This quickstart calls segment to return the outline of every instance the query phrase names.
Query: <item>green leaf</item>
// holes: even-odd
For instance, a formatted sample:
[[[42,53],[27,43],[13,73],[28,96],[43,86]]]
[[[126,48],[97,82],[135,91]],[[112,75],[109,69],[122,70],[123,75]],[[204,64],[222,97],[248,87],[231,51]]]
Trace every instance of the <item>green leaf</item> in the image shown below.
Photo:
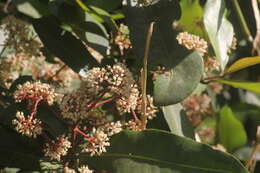
[[[147,130],[140,132],[128,131],[124,131],[114,136],[111,140],[111,146],[108,150],[108,152],[98,157],[91,157],[86,154],[81,154],[80,159],[83,164],[87,164],[95,169],[102,170],[108,170],[114,173],[145,173],[143,172],[156,173],[160,172],[167,173],[221,173],[246,173],[247,171],[240,162],[230,155],[213,149],[207,145],[196,142],[190,139],[181,137],[164,131],[156,130]]]
[[[174,104],[176,105],[171,105],[162,107],[162,110],[165,118],[172,133],[176,134],[176,135],[189,137],[193,139],[194,139],[194,132],[193,128],[190,123],[185,113],[181,104]]]
[[[221,83],[226,84],[232,86],[236,88],[240,88],[260,94],[260,82],[250,82],[238,81],[222,80],[215,80]]]
[[[0,143],[0,165],[8,167],[19,168],[27,170],[39,170],[39,164],[38,160],[40,158],[36,155],[39,151],[40,145],[34,140],[30,138],[22,136],[11,129],[2,124],[2,122],[1,121],[0,128],[0,138],[2,139]],[[6,116],[11,116],[13,115],[7,114],[9,112],[5,112]]]
[[[224,0],[207,0],[205,7],[204,18],[204,25],[209,37],[210,41],[212,45],[216,55],[216,59],[220,62],[222,70],[224,70],[229,58],[228,54],[228,50],[230,49],[232,42],[234,33],[232,24],[226,19],[225,14],[225,4]]]
[[[91,68],[99,65],[97,61],[91,55],[88,51],[83,43],[69,32],[65,31],[61,29],[58,22],[52,17],[48,17],[50,18],[43,18],[35,20],[34,19],[33,25],[36,31],[44,45],[45,46],[55,55],[61,59],[63,61],[71,68],[76,72],[80,72],[78,71],[87,65]]]
[[[54,15],[57,17],[64,23],[74,24],[83,22],[85,18],[85,13],[80,7],[73,3],[65,0],[60,0],[58,1],[53,1],[49,3],[49,8],[53,15]]]
[[[109,12],[111,11],[112,12],[116,9],[120,7],[121,3],[122,0],[114,0],[110,1],[104,0],[96,0],[94,1],[88,1],[85,3],[89,6],[95,6]]]
[[[32,18],[36,19],[41,18],[41,17],[50,15],[50,10],[49,12],[48,6],[47,4],[40,0],[14,0],[15,3],[18,11]]]
[[[86,13],[85,21],[81,23],[74,25],[72,25],[73,30],[82,41],[83,41],[92,48],[104,55],[106,54],[107,49],[109,45],[108,36],[108,34],[104,26],[94,19],[91,15],[87,14]]]
[[[201,37],[206,38],[205,32],[203,26],[203,8],[200,6],[199,1],[200,0],[181,0],[180,3],[181,8],[184,13],[183,12],[181,18],[178,22],[183,30],[193,34],[197,35]]]
[[[180,102],[192,93],[196,88],[200,81],[203,67],[202,61],[201,57],[196,53],[198,52],[194,52],[187,56],[168,73],[157,76],[156,80],[154,82],[154,100],[156,105],[164,106],[166,105],[175,104]]]
[[[145,48],[146,34],[151,22],[155,21],[154,30],[152,37],[148,61],[148,67],[150,70],[154,70],[159,66],[165,67],[167,71],[166,74],[158,75],[154,83],[154,100],[156,105],[165,106],[178,103],[191,94],[198,84],[202,74],[203,64],[200,55],[196,52],[190,52],[178,44],[176,37],[178,33],[172,29],[172,22],[180,17],[181,11],[178,1],[174,0],[171,1],[167,0],[161,0],[157,3],[146,7],[140,7],[132,6],[133,1],[125,3],[124,8],[127,23],[130,30],[130,37],[133,47],[138,59],[138,63],[143,57]]]
[[[42,172],[62,172],[62,170],[63,166],[60,164],[53,162],[46,161],[44,160],[40,160],[41,173]]]
[[[225,74],[227,74],[235,72],[248,67],[255,65],[260,63],[260,56],[255,56],[257,57],[248,57],[240,59],[232,64],[226,71]]]
[[[230,107],[226,106],[225,106],[221,109],[220,114],[220,116],[219,127],[218,127],[220,143],[229,151],[231,151],[246,144],[247,140],[247,136],[244,128],[242,124],[234,115]]]

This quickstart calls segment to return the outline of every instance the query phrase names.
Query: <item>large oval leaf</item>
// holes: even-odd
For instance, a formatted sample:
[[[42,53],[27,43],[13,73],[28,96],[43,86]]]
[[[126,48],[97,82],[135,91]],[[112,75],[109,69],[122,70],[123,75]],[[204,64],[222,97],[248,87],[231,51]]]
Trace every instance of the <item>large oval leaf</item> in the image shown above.
[[[146,36],[150,23],[154,21],[154,33],[153,31],[149,55],[148,64],[148,68],[153,70],[158,66],[162,66],[171,72],[171,75],[159,75],[155,81],[154,96],[155,104],[163,106],[174,104],[179,102],[191,94],[198,84],[202,73],[202,62],[201,58],[197,53],[188,51],[177,42],[176,37],[178,33],[172,29],[172,22],[180,18],[181,10],[178,1],[174,0],[160,0],[152,5],[144,7],[138,7],[133,5],[134,1],[130,0],[124,2],[124,9],[127,23],[130,30],[130,38],[133,45],[133,48],[138,58],[142,59],[144,54]]]
[[[101,170],[109,170],[115,173],[161,173],[204,173],[245,173],[247,172],[240,162],[230,155],[213,149],[207,145],[195,142],[187,138],[180,137],[167,132],[156,130],[146,130],[141,132],[125,131],[113,137],[111,142],[111,146],[108,150],[108,152],[98,157],[89,157],[85,154],[80,156],[84,164],[87,164],[96,169]]]
[[[204,25],[209,37],[211,43],[215,52],[217,60],[220,62],[222,70],[224,70],[229,58],[228,54],[227,54],[229,49],[230,49],[232,42],[234,33],[232,24],[225,18],[225,4],[224,0],[207,0],[207,2],[205,6],[204,19]]]
[[[158,76],[154,82],[154,96],[155,104],[161,106],[175,104],[182,101],[185,98],[191,94],[195,89],[201,78],[202,70],[203,72],[203,67],[202,58],[195,52],[194,52],[189,55],[183,58],[183,60],[173,68],[170,72],[170,73],[163,74]]]

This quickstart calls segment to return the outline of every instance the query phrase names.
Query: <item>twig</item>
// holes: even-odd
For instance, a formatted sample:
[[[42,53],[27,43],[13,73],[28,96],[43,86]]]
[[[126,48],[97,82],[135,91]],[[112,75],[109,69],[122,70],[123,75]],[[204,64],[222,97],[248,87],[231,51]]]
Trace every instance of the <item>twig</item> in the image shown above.
[[[259,11],[258,4],[257,0],[253,0],[251,1],[252,5],[252,6],[254,13],[256,24],[256,35],[253,42],[253,48],[252,53],[254,53],[256,51],[259,56],[260,54],[260,45],[259,47],[260,41],[260,15]]]
[[[257,129],[256,137],[256,141],[254,145],[254,147],[251,154],[249,159],[246,163],[246,166],[245,167],[252,173],[253,173],[255,168],[256,162],[256,156],[260,150],[260,126],[258,126]]]
[[[144,57],[143,62],[143,68],[141,72],[142,84],[142,112],[141,119],[142,127],[145,128],[147,119],[146,115],[147,97],[146,93],[147,85],[147,75],[148,67],[147,69],[148,63],[148,58],[149,52],[151,41],[153,30],[154,22],[152,22],[149,27],[147,34],[147,38],[146,41]]]
[[[251,43],[253,40],[253,38],[249,29],[246,22],[240,7],[237,1],[238,0],[233,0],[231,1],[233,5],[234,6],[238,16],[239,20],[239,21],[241,24],[242,28],[244,32],[247,37],[247,38]]]
[[[66,66],[65,64],[58,70],[57,70],[55,74],[50,77],[52,79],[58,75]]]

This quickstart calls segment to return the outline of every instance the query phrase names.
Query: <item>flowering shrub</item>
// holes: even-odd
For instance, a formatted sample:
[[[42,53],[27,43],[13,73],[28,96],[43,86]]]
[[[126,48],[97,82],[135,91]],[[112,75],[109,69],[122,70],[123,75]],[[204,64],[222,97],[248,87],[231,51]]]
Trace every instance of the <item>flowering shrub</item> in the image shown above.
[[[61,0],[9,0],[1,2],[1,22],[0,33],[3,37],[0,48],[0,172],[19,172],[112,173],[175,172],[185,173],[196,172],[237,172],[242,173],[259,171],[257,158],[260,138],[257,129],[259,122],[259,100],[260,86],[259,82],[248,82],[244,80],[259,80],[259,74],[256,69],[246,68],[260,63],[259,57],[252,54],[258,52],[258,34],[253,38],[240,11],[237,1],[228,2],[211,0],[204,1],[194,0],[135,0],[91,1],[77,0],[73,1]],[[236,27],[238,20],[232,15],[239,12],[239,21],[244,25],[242,30]],[[257,3],[253,2],[254,14],[258,11]],[[257,23],[260,16],[254,15]],[[237,8],[230,8],[233,4]]]

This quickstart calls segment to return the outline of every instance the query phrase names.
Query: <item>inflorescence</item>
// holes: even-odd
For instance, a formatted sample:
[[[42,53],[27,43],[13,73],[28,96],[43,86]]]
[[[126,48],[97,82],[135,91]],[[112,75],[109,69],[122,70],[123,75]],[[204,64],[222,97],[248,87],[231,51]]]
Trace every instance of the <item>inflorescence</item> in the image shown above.
[[[43,151],[46,157],[48,157],[52,160],[60,161],[68,155],[75,152],[75,141],[81,139],[79,144],[77,141],[78,151],[85,152],[92,156],[99,155],[105,152],[110,144],[109,140],[111,136],[118,133],[124,129],[139,130],[144,129],[139,118],[144,115],[147,119],[152,119],[155,115],[157,109],[153,104],[153,98],[147,94],[146,115],[142,111],[142,97],[139,88],[132,75],[125,65],[120,63],[112,66],[107,66],[103,68],[94,68],[88,71],[79,88],[63,96],[60,105],[60,115],[55,115],[67,124],[71,133],[57,137],[54,141],[52,136],[50,137],[45,133],[43,124],[41,120],[37,118],[37,109],[39,104],[43,102],[49,107],[56,101],[57,94],[54,89],[48,84],[39,82],[28,82],[17,86],[17,89],[14,93],[15,102],[27,101],[30,111],[29,115],[25,116],[23,112],[17,112],[16,117],[13,121],[16,130],[23,135],[35,138],[39,135],[43,136],[47,142]],[[106,115],[106,110],[102,106],[106,104],[111,104],[117,114],[121,116],[132,115],[129,121],[114,121]],[[83,167],[78,169],[79,172],[84,172],[89,167]],[[70,168],[67,168],[67,172],[70,172]]]

